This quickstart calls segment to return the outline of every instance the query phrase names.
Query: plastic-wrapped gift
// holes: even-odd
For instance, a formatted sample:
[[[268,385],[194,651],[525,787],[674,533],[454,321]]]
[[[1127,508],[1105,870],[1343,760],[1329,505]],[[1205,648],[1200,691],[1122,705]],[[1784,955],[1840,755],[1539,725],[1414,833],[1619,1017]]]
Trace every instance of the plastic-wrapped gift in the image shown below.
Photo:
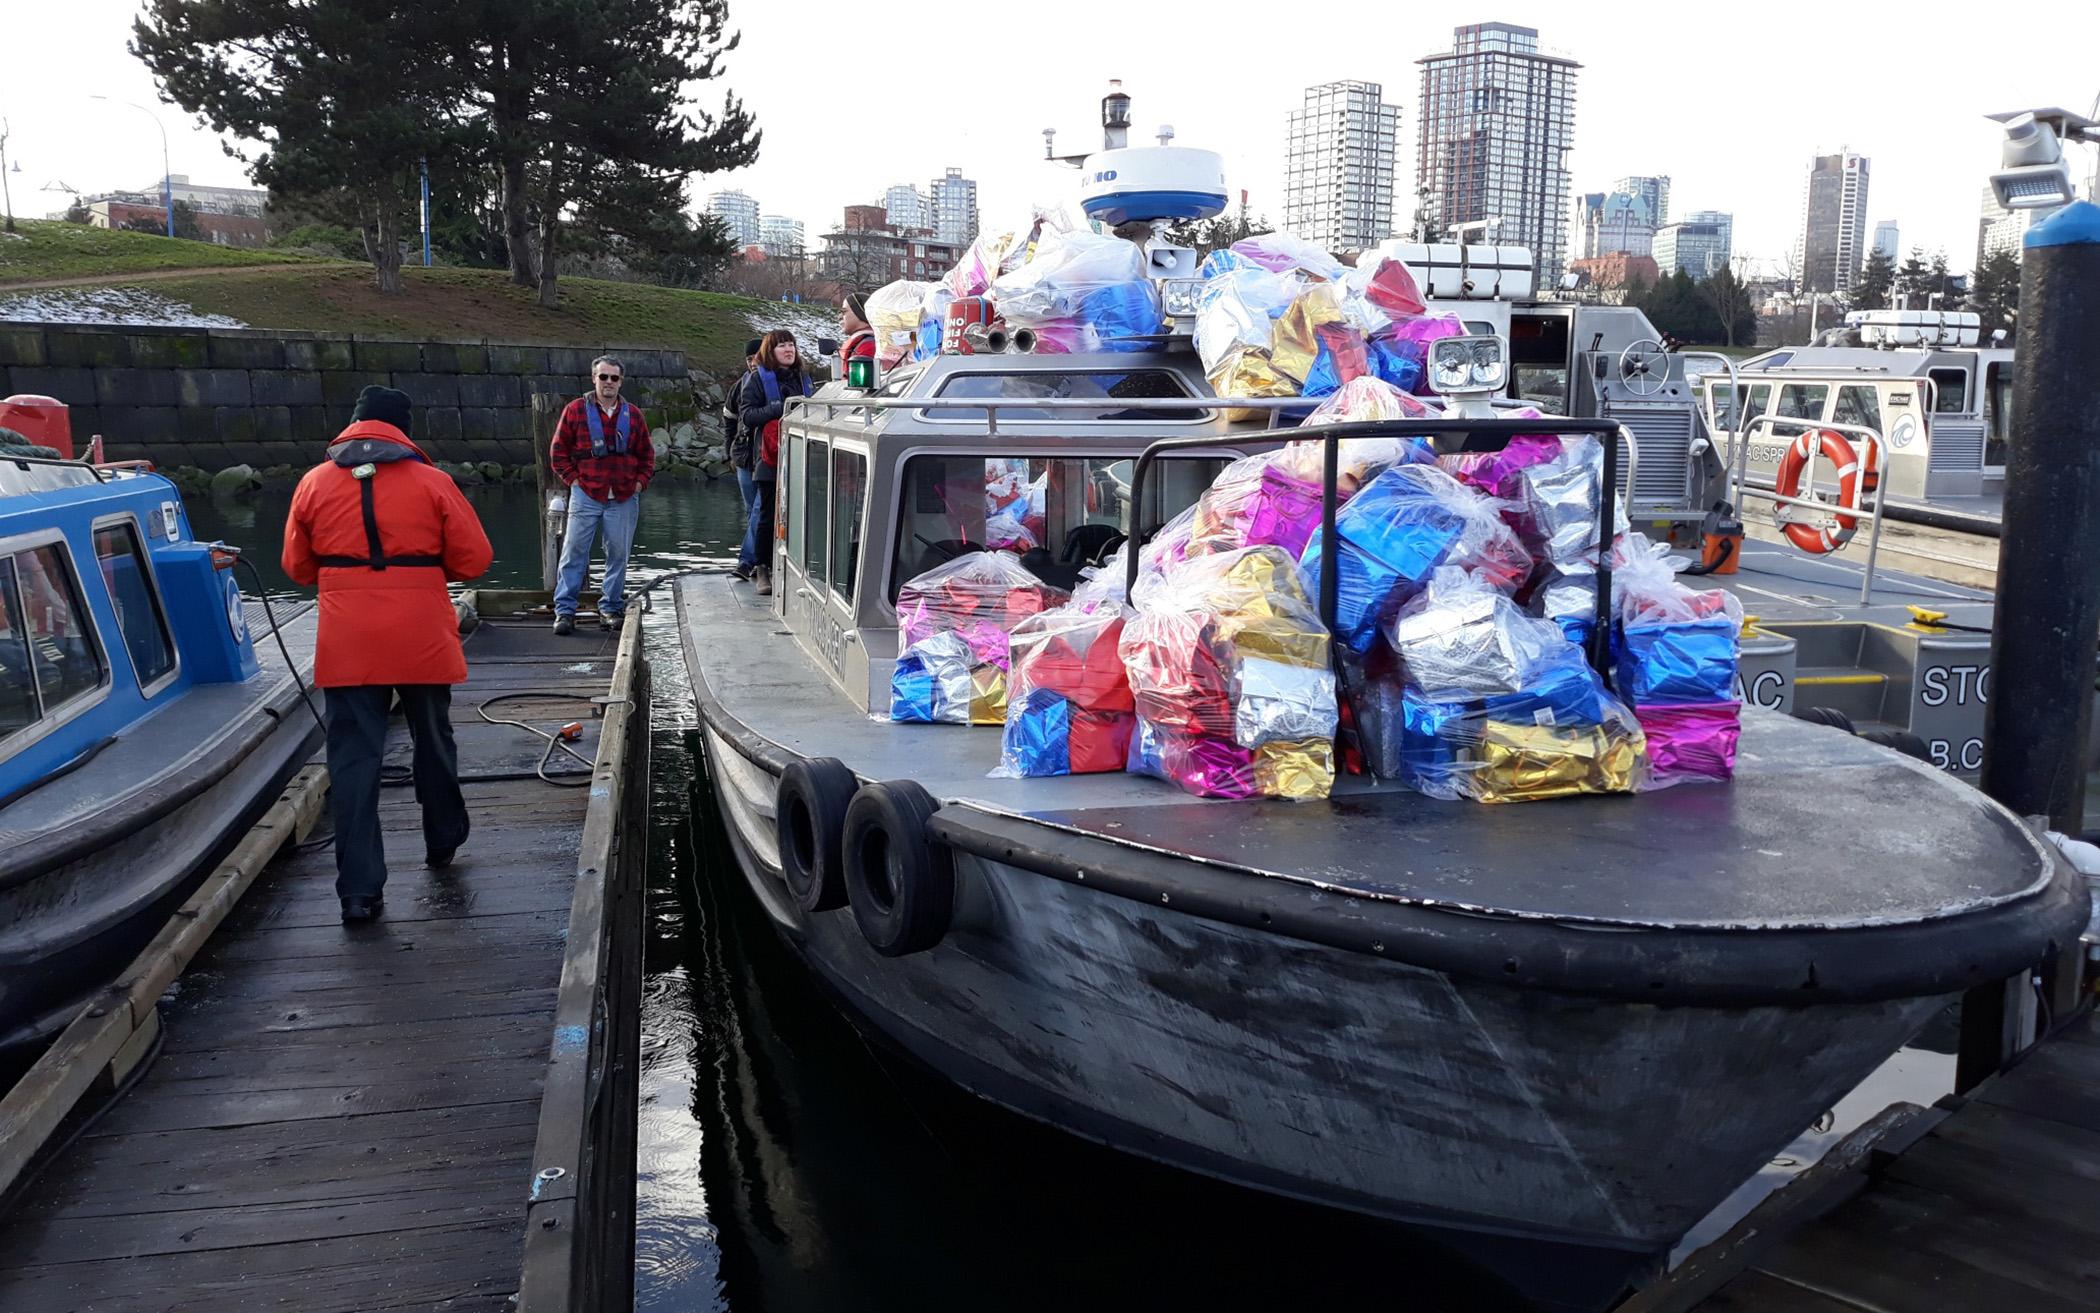
[[[1527,468],[1550,461],[1562,453],[1561,439],[1552,435],[1528,435],[1514,438],[1500,451],[1455,454],[1439,457],[1439,465],[1461,481],[1493,497],[1514,500],[1523,495],[1517,476]],[[1517,414],[1513,418],[1536,417],[1532,415]]]
[[[1007,717],[1007,671],[998,665],[987,664],[974,667],[971,671],[971,692],[968,711],[968,723],[974,725],[1004,725]]]
[[[1248,524],[1262,489],[1262,475],[1274,459],[1273,453],[1260,453],[1235,460],[1224,468],[1197,500],[1185,555],[1199,556],[1236,550],[1247,545]]]
[[[1023,620],[1011,635],[1012,675],[1017,696],[1039,688],[1051,690],[1087,709],[1129,713],[1135,704],[1118,646],[1126,622],[1121,614],[1109,609],[1087,612],[1070,605]]]
[[[1290,397],[1298,395],[1298,383],[1275,369],[1264,350],[1245,349],[1232,352],[1205,375],[1216,396],[1232,398]],[[1252,412],[1254,408],[1242,408]]]
[[[1322,500],[1320,481],[1297,477],[1275,460],[1262,469],[1260,488],[1248,513],[1245,537],[1246,545],[1271,545],[1281,548],[1295,560],[1302,554],[1306,543],[1319,526]]]
[[[1556,564],[1548,567],[1533,594],[1531,606],[1535,613],[1556,623],[1570,642],[1584,649],[1595,629],[1596,609],[1596,579],[1594,566],[1585,564],[1569,565]]]
[[[1556,438],[1561,450],[1549,459],[1516,470],[1511,494],[1520,506],[1514,515],[1525,543],[1543,559],[1563,564],[1592,560],[1599,546],[1598,517],[1603,461],[1602,447],[1593,437]],[[1615,503],[1615,537],[1628,529],[1622,501]]]
[[[1069,700],[1051,691],[1039,689],[1015,700],[1010,706],[1002,740],[1001,763],[994,775],[1025,778],[1071,774],[1070,746],[1072,710]]]
[[[1332,740],[1338,720],[1335,677],[1331,670],[1244,656],[1233,667],[1234,738],[1244,747],[1309,739]]]
[[[886,372],[906,359],[917,345],[922,311],[927,293],[935,286],[931,283],[906,280],[900,280],[885,285],[869,295],[866,305],[869,322],[875,338],[878,368]]]
[[[969,552],[909,580],[901,588],[896,606],[901,634],[907,646],[935,633],[959,630],[979,620],[1008,633],[1022,618],[1064,603],[1068,595],[1037,578],[1009,552]]]
[[[1318,349],[1311,368],[1303,380],[1302,395],[1323,397],[1334,394],[1344,382],[1371,375],[1366,342],[1360,330],[1349,322],[1320,324],[1314,331]]]
[[[1259,269],[1263,267],[1247,257],[1225,247],[1209,252],[1198,265],[1198,276],[1207,280],[1217,278],[1232,272],[1245,269]]]
[[[1664,705],[1636,706],[1635,712],[1644,733],[1651,768],[1643,788],[1660,788],[1687,782],[1719,782],[1732,778],[1740,730],[1740,702],[1730,701],[1706,705]]]
[[[955,265],[943,278],[942,285],[957,299],[982,295],[998,275],[1001,263],[1016,244],[1019,235],[1014,232],[986,230],[976,238]]]
[[[1466,797],[1462,753],[1477,736],[1477,728],[1484,719],[1479,703],[1430,699],[1414,688],[1403,688],[1399,699],[1397,732],[1388,730],[1392,746],[1386,750],[1393,757],[1392,770],[1379,772],[1385,778],[1397,778],[1419,792],[1448,801]]]
[[[1167,780],[1160,745],[1160,730],[1139,716],[1135,722],[1126,750],[1124,769],[1130,773]]]
[[[1425,313],[1426,306],[1418,283],[1403,261],[1388,255],[1367,253],[1360,258],[1355,269],[1344,275],[1343,280],[1352,295],[1362,298],[1383,313],[1389,321],[1407,316],[1419,316]]]
[[[903,722],[966,724],[971,722],[975,657],[967,641],[953,631],[933,634],[909,645],[900,655],[892,674],[891,720]]]
[[[1286,232],[1270,232],[1240,240],[1231,246],[1232,253],[1273,272],[1298,270],[1320,279],[1339,279],[1347,268],[1320,247],[1294,234]]]
[[[1559,659],[1529,672],[1524,686],[1517,691],[1486,697],[1482,703],[1485,716],[1495,721],[1565,727],[1600,724],[1610,717],[1615,706],[1597,673],[1571,644],[1562,649]]]
[[[1368,373],[1345,381],[1311,413],[1305,422],[1308,427],[1344,421],[1392,421],[1440,415],[1440,410],[1383,379]],[[1343,444],[1344,457],[1357,447],[1353,444]],[[1364,444],[1398,439],[1363,439]]]
[[[1242,351],[1258,351],[1266,357],[1274,342],[1276,321],[1281,318],[1305,286],[1301,279],[1255,268],[1228,270],[1205,284],[1199,292],[1193,338],[1207,375],[1215,374],[1233,354]]]
[[[1117,645],[1128,674],[1137,713],[1162,729],[1230,738],[1233,721],[1229,674],[1204,636],[1211,615],[1197,610],[1142,607],[1125,625]]]
[[[1301,382],[1308,377],[1320,349],[1319,331],[1323,326],[1346,327],[1346,319],[1341,309],[1342,293],[1338,284],[1323,283],[1310,286],[1295,298],[1275,325],[1270,351],[1272,364],[1280,372]]]
[[[1383,338],[1371,340],[1367,345],[1367,361],[1372,375],[1401,391],[1413,395],[1421,392],[1425,371],[1424,363],[1418,353],[1412,354],[1401,344]]]
[[[1464,775],[1467,795],[1483,803],[1533,801],[1586,793],[1624,793],[1634,789],[1643,754],[1643,739],[1637,724],[1630,727],[1617,723],[1567,729],[1487,720],[1470,752],[1471,761]]]
[[[1426,363],[1429,344],[1442,338],[1465,335],[1464,325],[1456,316],[1438,314],[1395,318],[1392,330],[1374,342],[1373,372],[1413,393],[1426,394],[1434,392],[1426,377]]]
[[[1088,349],[1104,351],[1134,351],[1156,349],[1158,343],[1144,339],[1157,337],[1164,329],[1164,317],[1157,284],[1148,279],[1106,285],[1087,295],[1080,303],[1075,318],[1089,331]]]
[[[1259,796],[1304,800],[1322,799],[1330,795],[1335,775],[1334,750],[1331,738],[1314,738],[1303,741],[1266,743],[1255,750],[1252,765],[1254,787]]]
[[[1676,573],[1691,564],[1689,558],[1673,555],[1667,544],[1655,543],[1639,533],[1630,533],[1614,544],[1613,602],[1620,619],[1628,625],[1646,625],[1677,621],[1692,622],[1727,616],[1739,630],[1744,616],[1739,601],[1728,590],[1696,590],[1679,583]]]
[[[1576,665],[1588,670],[1555,623],[1525,615],[1509,597],[1489,585],[1481,576],[1454,565],[1437,568],[1424,590],[1406,603],[1386,629],[1387,640],[1398,655],[1406,680],[1436,699],[1478,698],[1517,693],[1533,687],[1556,666]]]
[[[1227,738],[1181,733],[1163,729],[1158,734],[1159,757],[1165,777],[1197,796],[1240,800],[1263,796],[1255,768],[1254,753]]]
[[[1124,712],[1102,712],[1075,706],[1071,712],[1068,759],[1071,773],[1100,773],[1121,771],[1125,769],[1130,744],[1137,722],[1135,715]]]
[[[1733,698],[1739,653],[1737,621],[1724,614],[1703,620],[1621,625],[1617,646],[1616,682],[1621,696],[1638,705],[1716,703]]]
[[[1081,318],[1081,307],[1088,297],[1110,285],[1145,281],[1145,254],[1137,244],[1085,229],[1042,237],[1033,259],[1012,272],[1001,274],[987,291],[1004,319],[1011,325],[1032,325],[1041,321]]]

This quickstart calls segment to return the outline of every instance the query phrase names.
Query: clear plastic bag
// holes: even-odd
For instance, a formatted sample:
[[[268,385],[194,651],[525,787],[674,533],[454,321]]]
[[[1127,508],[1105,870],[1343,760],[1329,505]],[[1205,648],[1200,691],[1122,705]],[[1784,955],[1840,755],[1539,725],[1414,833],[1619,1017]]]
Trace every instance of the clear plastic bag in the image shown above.
[[[900,280],[885,285],[869,295],[867,302],[868,319],[875,336],[878,367],[886,372],[909,357],[918,343],[922,306],[934,283]]]
[[[1139,610],[1125,625],[1119,646],[1143,728],[1131,754],[1137,765],[1204,797],[1325,797],[1333,776],[1332,738],[1338,718],[1327,634],[1317,619],[1293,561],[1276,547],[1262,546],[1192,558],[1139,593]]]
[[[1323,280],[1338,280],[1346,271],[1345,266],[1321,247],[1295,234],[1277,231],[1253,236],[1236,242],[1230,249],[1233,254],[1273,272],[1301,271]]]
[[[1360,258],[1356,267],[1345,274],[1342,279],[1352,303],[1351,316],[1366,328],[1366,335],[1375,336],[1399,318],[1424,315],[1426,307],[1418,282],[1403,261],[1389,255],[1367,252]]]
[[[1391,329],[1373,342],[1372,363],[1375,374],[1410,392],[1427,395],[1435,394],[1426,374],[1426,361],[1429,344],[1442,338],[1465,335],[1465,326],[1456,316],[1445,314],[1395,318]]]
[[[1603,688],[1554,622],[1526,615],[1509,596],[1466,569],[1449,565],[1436,569],[1424,590],[1407,602],[1385,628],[1386,640],[1397,654],[1404,679],[1431,698],[1446,700],[1497,697],[1550,683],[1548,675],[1555,666],[1577,665],[1601,693]]]
[[[1083,320],[1082,308],[1089,297],[1109,286],[1145,282],[1146,269],[1143,251],[1136,243],[1086,230],[1044,237],[1032,260],[995,280],[987,293],[1008,325],[1032,325],[1046,322]]]
[[[1225,267],[1207,281],[1200,292],[1193,337],[1207,375],[1217,370],[1234,354],[1244,351],[1270,352],[1275,336],[1275,327],[1306,285],[1304,280],[1294,275],[1273,273],[1257,267]]]
[[[1294,299],[1274,325],[1270,354],[1271,362],[1278,371],[1303,383],[1310,375],[1321,350],[1321,330],[1328,328],[1350,331],[1341,307],[1343,293],[1339,284],[1321,283],[1307,288]]]
[[[929,359],[939,354],[945,328],[946,315],[956,296],[945,283],[936,283],[929,286],[921,301],[917,340],[909,358],[915,361]]]
[[[953,299],[982,296],[997,277],[1003,260],[1021,238],[1012,230],[988,230],[981,233],[970,245],[956,264],[942,279],[942,285]]]
[[[1306,421],[1307,426],[1341,422],[1395,421],[1441,416],[1441,410],[1380,378],[1367,375],[1345,381],[1313,411]]]
[[[1428,583],[1433,571],[1447,563],[1463,565],[1500,589],[1513,590],[1530,573],[1531,561],[1497,511],[1496,504],[1433,465],[1409,464],[1387,469],[1369,482],[1336,513],[1340,561],[1337,582],[1336,641],[1360,654],[1370,651],[1381,625]],[[1322,569],[1320,536],[1313,535],[1302,557],[1308,589],[1318,595]]]
[[[1011,669],[1008,678],[1009,699],[999,767],[991,773],[1004,778],[1123,771],[1136,721],[1134,700],[1118,647],[1125,621],[1119,610],[1106,606],[1088,611],[1076,603],[1026,618],[1017,625],[1010,639]]]
[[[1543,560],[1565,567],[1595,562],[1600,544],[1598,517],[1603,471],[1603,450],[1596,438],[1582,437],[1523,438],[1512,442],[1513,449],[1523,442],[1520,459],[1544,454],[1546,458],[1506,468],[1501,482],[1517,505],[1512,517],[1526,546]],[[1614,539],[1629,529],[1622,500],[1614,508]],[[1547,453],[1546,444],[1557,444],[1558,450]]]
[[[1615,681],[1621,695],[1638,706],[1718,704],[1734,700],[1743,614],[1738,600],[1726,590],[1694,590],[1679,583],[1674,575],[1689,559],[1672,556],[1667,545],[1654,543],[1638,533],[1629,533],[1614,555],[1613,601],[1617,619]]]
[[[901,642],[905,645],[892,678],[892,719],[936,720],[942,723],[1004,724],[1007,680],[1010,632],[1025,618],[1065,603],[1068,595],[1032,575],[1010,552],[971,552],[915,577],[901,587],[897,607]],[[965,663],[970,683],[967,719],[954,720],[962,692],[958,664]]]

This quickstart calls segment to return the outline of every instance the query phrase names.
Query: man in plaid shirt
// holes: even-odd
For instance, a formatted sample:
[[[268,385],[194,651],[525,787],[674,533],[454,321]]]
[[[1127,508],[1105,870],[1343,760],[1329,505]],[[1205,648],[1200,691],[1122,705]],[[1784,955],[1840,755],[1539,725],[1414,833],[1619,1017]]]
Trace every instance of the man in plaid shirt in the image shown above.
[[[556,635],[572,634],[578,597],[586,579],[593,543],[603,529],[606,564],[599,612],[604,628],[617,631],[623,622],[625,571],[638,521],[639,497],[653,475],[655,460],[648,427],[639,409],[619,397],[625,369],[616,357],[602,355],[592,362],[593,390],[564,407],[548,456],[552,470],[569,488],[566,528],[553,603]]]

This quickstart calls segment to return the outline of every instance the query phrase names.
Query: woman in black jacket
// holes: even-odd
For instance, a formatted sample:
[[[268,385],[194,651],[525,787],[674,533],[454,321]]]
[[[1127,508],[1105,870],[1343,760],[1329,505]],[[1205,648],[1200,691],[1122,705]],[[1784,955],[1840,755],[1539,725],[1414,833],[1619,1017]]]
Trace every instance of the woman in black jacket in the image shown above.
[[[741,502],[744,508],[744,530],[734,577],[747,580],[754,578],[756,567],[755,541],[760,513],[758,490],[752,474],[754,444],[750,435],[744,432],[741,422],[742,390],[758,358],[761,340],[756,338],[747,341],[743,370],[728,388],[721,408],[727,454],[734,469]]]
[[[800,359],[796,339],[787,329],[775,329],[763,336],[755,367],[746,375],[739,393],[740,423],[752,450],[752,476],[760,506],[754,540],[757,594],[770,596],[779,462],[779,423],[787,397],[806,396],[814,389]]]

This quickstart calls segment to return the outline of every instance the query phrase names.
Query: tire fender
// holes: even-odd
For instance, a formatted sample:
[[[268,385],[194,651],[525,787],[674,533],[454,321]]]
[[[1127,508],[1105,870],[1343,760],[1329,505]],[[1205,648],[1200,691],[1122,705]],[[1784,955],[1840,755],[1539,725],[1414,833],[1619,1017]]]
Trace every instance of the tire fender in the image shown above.
[[[948,849],[931,838],[927,824],[939,806],[917,782],[903,780],[867,784],[858,790],[847,809],[841,850],[849,900],[864,937],[880,955],[895,957],[928,949],[942,940],[952,921],[955,898],[953,861]]]
[[[800,908],[813,913],[843,906],[847,900],[840,852],[847,812],[859,782],[843,763],[833,758],[816,758],[792,762],[783,774],[776,801],[776,833],[784,882]]]

